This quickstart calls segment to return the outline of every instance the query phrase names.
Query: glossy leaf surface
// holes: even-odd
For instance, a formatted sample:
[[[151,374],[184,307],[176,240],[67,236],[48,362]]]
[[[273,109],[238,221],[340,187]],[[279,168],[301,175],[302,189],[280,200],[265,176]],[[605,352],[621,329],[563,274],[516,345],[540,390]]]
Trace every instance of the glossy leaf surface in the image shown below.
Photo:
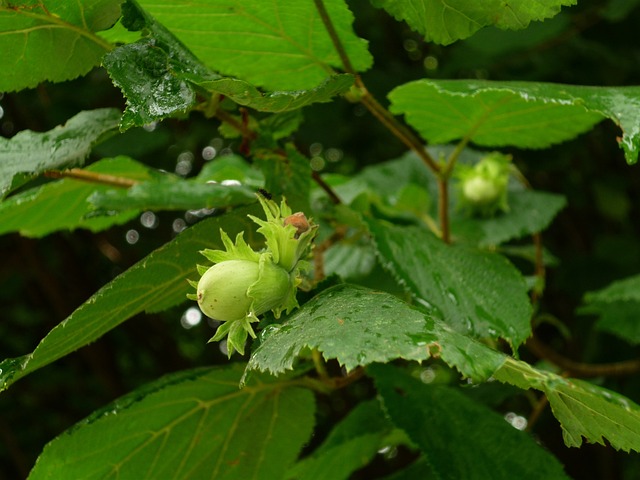
[[[256,380],[239,391],[238,382],[242,369],[234,365],[182,372],[165,377],[122,398],[55,439],[46,446],[29,478],[102,478],[243,479],[247,478],[269,480],[281,478],[311,434],[314,421],[314,399],[310,391],[281,384]]]
[[[336,286],[322,292],[289,317],[284,324],[268,326],[262,334],[262,341],[249,360],[247,370],[262,370],[277,374],[292,368],[297,356],[308,349],[317,348],[327,360],[334,358],[348,370],[375,362],[386,362],[399,358],[410,360],[423,360],[437,355],[465,376],[480,380],[488,378],[502,362],[503,356],[481,344],[452,330],[442,321],[424,314],[390,294],[345,284]]]
[[[389,94],[393,113],[405,115],[407,120],[430,143],[444,143],[459,139],[467,139],[478,145],[491,147],[512,146],[523,148],[544,148],[573,138],[587,131],[601,120],[610,119],[621,128],[623,135],[619,142],[628,163],[636,163],[640,147],[640,87],[594,87],[533,82],[496,82],[472,80],[418,80],[398,87]]]
[[[516,349],[530,334],[530,323],[531,308],[527,294],[527,288],[523,277],[503,256],[462,246],[447,245],[424,228],[412,227],[399,227],[372,219],[366,219],[372,234],[383,265],[414,297],[417,301],[436,316],[461,333],[483,338],[504,338]]]

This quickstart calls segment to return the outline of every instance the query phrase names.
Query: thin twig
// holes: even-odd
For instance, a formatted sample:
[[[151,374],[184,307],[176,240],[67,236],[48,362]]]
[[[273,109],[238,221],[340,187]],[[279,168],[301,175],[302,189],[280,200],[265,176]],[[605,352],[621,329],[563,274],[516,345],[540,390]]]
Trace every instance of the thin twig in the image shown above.
[[[640,373],[640,359],[630,360],[605,364],[590,364],[578,362],[565,357],[547,346],[536,337],[532,336],[526,343],[526,346],[533,354],[554,364],[572,376],[587,378],[591,377],[608,376],[625,376]]]
[[[332,188],[322,178],[318,172],[314,171],[312,173],[312,178],[325,192],[327,194],[334,205],[338,205],[342,203],[341,199],[338,196]]]
[[[326,29],[339,56],[346,72],[354,75],[358,75],[352,65],[350,60],[333,24],[322,0],[314,0],[316,8]]]
[[[111,175],[103,174],[77,168],[72,168],[72,169],[60,171],[50,170],[44,172],[44,176],[51,178],[70,178],[82,181],[107,185],[122,188],[129,188],[141,182],[125,177],[119,177]]]

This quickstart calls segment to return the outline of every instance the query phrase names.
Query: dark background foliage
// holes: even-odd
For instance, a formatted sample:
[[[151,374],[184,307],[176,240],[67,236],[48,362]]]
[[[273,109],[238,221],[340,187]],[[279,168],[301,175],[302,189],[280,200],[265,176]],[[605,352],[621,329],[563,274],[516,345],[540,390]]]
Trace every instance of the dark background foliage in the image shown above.
[[[542,325],[537,332],[547,342],[571,358],[590,363],[609,362],[635,357],[640,352],[617,338],[592,330],[593,319],[573,313],[584,293],[640,271],[640,170],[627,164],[613,139],[618,133],[610,122],[605,122],[575,140],[544,151],[513,151],[514,161],[537,189],[565,194],[569,204],[543,236],[545,245],[561,262],[549,271],[543,309],[556,312],[559,321],[572,333],[567,340],[553,324]],[[489,27],[468,40],[447,47],[425,44],[416,33],[363,2],[349,2],[356,15],[355,31],[368,40],[377,63],[363,78],[379,99],[394,86],[416,78],[479,78],[495,80],[528,80],[590,85],[640,85],[640,44],[637,40],[640,8],[624,9],[640,2],[587,1],[523,32],[503,32]],[[0,397],[0,478],[25,478],[45,443],[96,409],[132,389],[169,371],[227,361],[215,344],[205,344],[213,330],[206,323],[187,330],[179,323],[188,303],[159,315],[139,315],[93,344],[25,378]],[[186,213],[159,213],[155,228],[144,227],[138,219],[96,235],[81,231],[52,234],[39,242],[13,234],[0,237],[3,260],[0,265],[0,358],[15,357],[32,350],[39,340],[101,286],[174,236],[173,222],[180,218],[187,224],[198,220]],[[338,162],[327,162],[325,170],[350,174],[367,165],[398,157],[405,147],[388,134],[362,106],[339,100],[329,104],[309,106],[304,111],[305,123],[294,139],[301,151],[336,148],[344,153]],[[97,69],[84,78],[60,84],[44,84],[33,90],[0,96],[0,132],[7,138],[25,129],[46,131],[84,109],[108,106],[124,107],[122,98],[103,70]],[[203,162],[201,151],[208,145],[237,150],[239,143],[221,138],[216,123],[193,113],[188,119],[163,121],[152,134],[137,128],[96,148],[92,159],[126,152],[149,165],[173,171],[186,152],[192,154],[192,174],[196,173]],[[564,464],[573,478],[633,478],[640,467],[637,454],[626,455],[605,447],[586,445],[579,449],[565,448],[557,421],[546,410],[533,431]],[[623,378],[606,380],[605,385],[640,403],[640,385]],[[331,399],[334,415],[348,410],[350,399],[368,392],[341,392]],[[134,228],[141,237],[133,246],[126,241],[126,233]],[[536,359],[524,348],[521,353],[531,362]],[[362,478],[372,478],[370,471],[362,473]]]

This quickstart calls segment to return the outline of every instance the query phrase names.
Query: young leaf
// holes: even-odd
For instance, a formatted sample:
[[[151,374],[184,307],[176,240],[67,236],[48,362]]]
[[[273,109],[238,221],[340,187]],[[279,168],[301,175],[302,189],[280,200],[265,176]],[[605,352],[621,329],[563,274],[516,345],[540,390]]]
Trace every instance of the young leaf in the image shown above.
[[[239,209],[232,214],[203,221],[186,230],[172,241],[155,251],[107,284],[44,337],[32,353],[16,359],[7,359],[0,363],[0,391],[4,390],[13,382],[95,340],[128,319],[141,312],[158,312],[184,301],[191,288],[186,279],[197,279],[196,263],[203,263],[199,251],[205,248],[222,248],[219,235],[220,227],[233,236],[244,228],[248,233],[254,227],[245,214],[255,212],[255,209]]]
[[[390,365],[374,365],[366,369],[373,377],[385,409],[393,422],[406,431],[409,436],[423,451],[437,478],[466,479],[484,480],[488,478],[510,480],[515,479],[568,479],[557,459],[538,445],[531,436],[512,427],[498,414],[481,404],[475,402],[454,388],[438,385],[426,385],[398,368]]]
[[[637,161],[640,144],[640,87],[592,87],[534,82],[498,82],[467,80],[419,80],[399,86],[389,94],[392,112],[405,114],[407,120],[428,142],[443,143],[458,139],[467,139],[479,145],[492,147],[513,146],[524,148],[542,148],[571,139],[588,130],[595,124],[607,117],[622,129],[623,135],[619,142],[628,163],[632,164]]]
[[[56,231],[83,228],[94,232],[103,230],[113,225],[122,224],[135,217],[140,211],[132,209],[125,213],[101,216],[87,216],[93,210],[87,200],[92,193],[109,191],[109,186],[103,184],[91,183],[71,178],[67,178],[59,181],[49,183],[12,196],[0,203],[0,234],[17,231],[23,236],[34,237],[41,237]],[[127,157],[116,157],[99,161],[86,168],[88,172],[140,181],[150,179],[149,168]]]
[[[313,453],[295,464],[287,473],[286,479],[307,480],[315,479],[319,480],[328,479],[336,480],[347,479],[355,471],[365,466],[383,445],[384,438],[391,433],[394,427],[385,416],[376,400],[369,400],[359,404],[339,423],[335,426],[326,439]]]
[[[512,384],[524,389],[533,388],[544,392],[548,399],[554,414],[561,424],[564,440],[567,446],[581,447],[583,436],[588,442],[604,444],[604,438],[617,450],[640,452],[640,406],[619,394],[584,381],[564,378],[552,373],[540,371],[523,362],[508,357],[503,365],[495,372],[494,378],[499,381]]]
[[[222,0],[194,5],[184,0],[138,0],[139,5],[170,31],[209,68],[226,76],[240,77],[256,85],[272,90],[304,90],[314,88],[333,73],[333,68],[342,68],[341,61],[313,3],[309,1],[297,2],[278,0],[267,2],[260,0]],[[364,71],[372,65],[372,58],[367,49],[367,42],[355,35],[352,29],[353,16],[343,0],[330,0],[323,2],[356,71]]]
[[[197,478],[234,479],[248,478],[269,480],[281,478],[311,434],[314,420],[314,400],[311,391],[289,386],[285,383],[273,383],[266,377],[238,391],[238,383],[242,370],[237,364],[223,367],[194,370],[171,375],[133,392],[101,410],[52,441],[45,447],[30,475],[33,480],[48,478],[156,478],[189,479]]]
[[[84,111],[71,118],[65,125],[56,127],[48,132],[40,133],[29,131],[22,131],[10,139],[0,138],[0,200],[11,190],[23,184],[29,179],[47,170],[68,168],[82,165],[94,145],[101,140],[104,135],[117,128],[120,112],[114,109],[99,109],[91,111]]]
[[[543,2],[533,2],[529,0],[516,0],[508,2],[496,0],[484,0],[480,2],[470,2],[465,0],[371,0],[374,6],[383,8],[400,21],[404,20],[414,30],[424,35],[426,40],[440,44],[447,45],[470,36],[481,28],[491,25],[504,29],[525,29],[531,21],[540,21],[554,16],[560,12],[561,6],[568,6],[577,4],[576,0],[554,0]]]
[[[640,309],[640,275],[636,275],[613,283],[601,290],[587,293],[584,298],[585,306],[580,309],[580,313],[589,314],[596,314],[600,316],[596,324],[597,329],[611,333],[633,344],[640,344],[640,322],[638,322],[638,313]]]
[[[102,56],[113,46],[94,33],[111,27],[119,18],[121,0],[86,0],[76,1],[42,0],[37,2],[3,2],[0,6],[0,64],[3,70],[0,80],[0,92],[14,91],[34,87],[38,84],[45,81],[59,82],[72,79],[85,74],[98,65]]]
[[[505,338],[515,350],[530,334],[530,321],[531,309],[524,277],[501,255],[461,246],[451,246],[444,243],[428,231],[417,227],[401,227],[390,225],[368,218],[366,221],[374,238],[378,253],[384,265],[416,299],[436,316],[461,333],[481,338]]]
[[[263,332],[261,343],[252,355],[247,366],[247,371],[256,369],[277,374],[293,367],[294,360],[305,349],[317,348],[326,359],[334,358],[348,370],[375,362],[388,362],[395,359],[422,360],[437,356],[466,376],[478,381],[488,378],[502,362],[503,355],[475,341],[452,330],[442,321],[424,314],[391,295],[386,293],[343,284],[327,289],[305,304],[303,308],[291,315],[284,324],[271,326]]]

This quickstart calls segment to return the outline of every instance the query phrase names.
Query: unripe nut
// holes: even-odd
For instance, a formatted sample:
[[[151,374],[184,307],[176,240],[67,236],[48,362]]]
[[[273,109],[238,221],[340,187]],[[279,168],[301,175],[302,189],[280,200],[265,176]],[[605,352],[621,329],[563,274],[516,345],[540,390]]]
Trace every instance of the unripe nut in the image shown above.
[[[197,301],[202,311],[211,318],[223,321],[230,321],[244,318],[250,310],[253,300],[246,294],[250,285],[257,281],[259,274],[259,266],[257,262],[245,260],[229,260],[214,265],[204,273],[198,283],[197,290]]]
[[[501,194],[501,189],[496,183],[496,182],[486,178],[476,176],[465,180],[462,187],[465,198],[474,203],[480,205],[492,203],[498,199]]]

